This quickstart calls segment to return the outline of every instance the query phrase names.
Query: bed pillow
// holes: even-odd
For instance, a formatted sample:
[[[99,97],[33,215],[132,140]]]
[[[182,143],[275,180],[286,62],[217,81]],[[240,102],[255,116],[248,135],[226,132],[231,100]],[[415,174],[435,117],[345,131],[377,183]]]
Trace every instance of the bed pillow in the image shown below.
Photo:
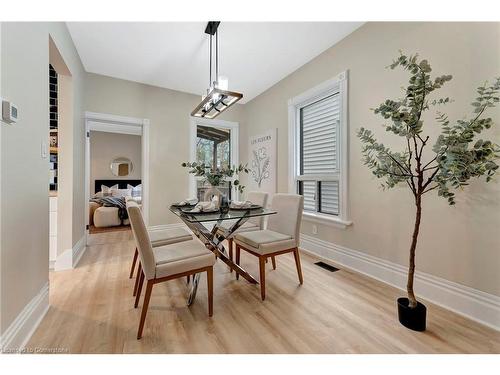
[[[134,197],[138,197],[142,196],[142,184],[140,184],[136,186],[135,187],[129,184],[127,184],[127,189],[130,189],[131,191],[131,196]]]
[[[131,196],[132,191],[130,190],[132,189],[111,189],[111,195],[114,197],[124,197]]]
[[[111,196],[112,194],[112,190],[114,189],[118,189],[118,184],[116,184],[110,187],[103,185],[101,185],[101,190],[102,196]]]

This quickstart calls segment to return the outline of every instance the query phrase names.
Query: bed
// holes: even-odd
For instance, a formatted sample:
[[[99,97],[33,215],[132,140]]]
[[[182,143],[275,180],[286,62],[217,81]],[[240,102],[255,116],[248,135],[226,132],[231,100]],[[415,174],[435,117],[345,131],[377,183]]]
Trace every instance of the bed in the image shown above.
[[[140,204],[142,199],[142,191],[141,180],[133,179],[107,180],[97,179],[94,184],[94,192],[89,203],[89,224],[97,228],[104,228],[125,225],[129,225],[128,219],[122,220],[120,217],[120,207],[118,206],[107,207],[100,203],[95,201],[104,196],[110,196],[118,198],[123,197],[124,199],[127,197],[131,197]],[[106,192],[101,191],[102,186],[107,187]],[[133,190],[129,188],[133,186]]]

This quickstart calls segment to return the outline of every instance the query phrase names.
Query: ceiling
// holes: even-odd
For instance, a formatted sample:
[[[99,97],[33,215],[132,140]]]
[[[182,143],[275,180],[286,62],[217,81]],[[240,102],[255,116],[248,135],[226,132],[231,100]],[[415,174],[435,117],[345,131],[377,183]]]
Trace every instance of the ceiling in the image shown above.
[[[208,35],[204,33],[206,22],[172,22],[152,23],[130,22],[71,22],[67,24],[85,69],[89,72],[152,85],[199,95],[204,93],[209,84]],[[219,27],[219,74],[229,78],[229,90],[243,93],[243,103],[252,99],[339,41],[363,24],[359,22],[222,22]]]

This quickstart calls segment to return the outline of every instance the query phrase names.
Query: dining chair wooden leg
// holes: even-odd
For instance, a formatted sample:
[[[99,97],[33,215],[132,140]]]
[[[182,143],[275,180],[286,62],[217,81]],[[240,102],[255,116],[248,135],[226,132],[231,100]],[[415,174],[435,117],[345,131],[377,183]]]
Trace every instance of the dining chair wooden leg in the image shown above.
[[[187,281],[188,285],[190,282],[190,275],[188,275],[187,277],[186,275]]]
[[[152,290],[154,284],[154,280],[148,280],[147,284],[146,289],[143,306],[140,321],[138,330],[137,339],[140,339],[142,336],[142,334],[149,304],[150,299]]]
[[[239,265],[240,265],[240,247],[237,243],[236,246],[236,256],[235,254],[236,258],[236,264]],[[238,281],[239,277],[239,273],[237,272],[236,272],[236,278]]]
[[[302,286],[303,283],[303,279],[301,267],[300,257],[298,248],[295,248],[294,251],[294,256],[297,270],[299,281]]]
[[[259,284],[260,282],[261,292],[261,296],[262,300],[265,300],[265,293],[266,295],[265,288],[265,263],[266,257],[259,257],[259,263],[260,277]]]
[[[144,280],[145,276],[143,272],[141,272],[138,288],[135,301],[134,307],[137,308],[139,302],[142,289],[142,287]]]
[[[275,271],[276,269],[276,261],[275,256],[272,256],[271,258],[272,262],[272,266]]]
[[[136,246],[133,258],[133,260],[130,272],[129,278],[132,279],[134,271],[138,256],[138,250]]]
[[[233,241],[232,239],[228,239],[228,252],[229,258],[232,262],[233,260]],[[232,270],[234,269],[230,268],[230,273],[234,271]]]
[[[142,273],[142,266],[140,260],[139,263],[137,272],[136,279],[133,292],[133,296],[136,296],[141,273]]]
[[[213,317],[213,267],[209,267],[207,270],[207,281],[208,299],[208,303],[209,317]]]

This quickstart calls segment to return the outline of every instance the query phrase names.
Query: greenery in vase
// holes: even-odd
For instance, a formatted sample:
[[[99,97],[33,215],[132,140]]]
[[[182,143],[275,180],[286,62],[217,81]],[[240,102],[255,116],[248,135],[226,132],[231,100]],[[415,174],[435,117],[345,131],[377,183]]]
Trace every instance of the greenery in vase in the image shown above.
[[[499,158],[500,147],[490,140],[474,139],[484,130],[494,125],[492,119],[484,117],[486,110],[499,103],[500,77],[491,85],[486,84],[477,89],[477,96],[472,105],[474,110],[470,118],[452,121],[443,113],[437,111],[436,124],[441,127],[441,131],[431,151],[423,152],[430,138],[423,133],[424,126],[422,114],[435,106],[445,105],[451,101],[448,97],[432,99],[428,97],[452,79],[452,75],[443,75],[432,79],[430,75],[431,67],[427,60],[419,60],[418,55],[408,56],[401,54],[390,66],[391,70],[400,67],[409,73],[410,77],[403,98],[394,100],[388,99],[372,111],[381,116],[390,123],[385,125],[385,130],[403,138],[404,150],[399,152],[393,151],[377,141],[370,130],[361,128],[357,134],[363,144],[362,152],[364,164],[370,168],[376,177],[384,179],[383,187],[391,188],[404,183],[414,196],[416,215],[410,250],[407,289],[410,308],[417,307],[417,302],[413,289],[415,265],[415,253],[419,231],[422,211],[422,200],[424,195],[434,190],[451,205],[455,204],[455,194],[454,190],[466,186],[471,178],[485,176],[486,182],[490,181],[499,168],[495,160]]]
[[[224,182],[232,178],[242,172],[249,173],[249,170],[246,165],[241,164],[237,166],[230,167],[226,166],[219,168],[213,168],[212,165],[208,165],[204,163],[190,162],[185,162],[180,165],[186,168],[190,168],[189,173],[198,176],[203,177],[210,185],[215,186],[220,186]],[[233,186],[237,187],[238,190],[241,194],[244,190],[245,186],[241,185],[239,179],[233,179],[232,182]]]

